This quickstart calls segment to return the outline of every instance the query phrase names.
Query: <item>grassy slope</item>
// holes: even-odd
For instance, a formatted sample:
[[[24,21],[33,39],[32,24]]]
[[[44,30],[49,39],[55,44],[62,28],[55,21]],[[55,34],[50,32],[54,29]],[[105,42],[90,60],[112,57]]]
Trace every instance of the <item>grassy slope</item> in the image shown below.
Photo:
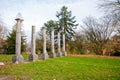
[[[26,64],[22,64],[16,65],[14,64],[6,65],[2,67],[0,67],[0,75],[10,76],[16,79],[16,80],[20,79],[21,80],[54,80],[119,80],[120,78],[120,59],[111,58],[107,58],[89,57],[78,57],[66,56],[68,57],[64,57],[58,58],[50,59],[43,61],[34,62]],[[0,58],[0,63],[1,61],[1,56]],[[9,57],[7,56],[9,58],[10,58],[10,54]],[[3,55],[2,59],[4,57]],[[4,59],[6,60],[8,58]]]

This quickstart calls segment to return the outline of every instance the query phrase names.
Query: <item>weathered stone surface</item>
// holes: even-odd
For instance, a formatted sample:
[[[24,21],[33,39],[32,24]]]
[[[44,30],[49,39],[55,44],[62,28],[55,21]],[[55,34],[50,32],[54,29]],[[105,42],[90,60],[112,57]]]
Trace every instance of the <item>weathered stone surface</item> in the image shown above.
[[[63,56],[62,55],[62,52],[58,52],[56,56],[59,57]]]
[[[67,52],[65,51],[63,51],[62,54],[63,56],[67,56]]]
[[[13,56],[12,61],[14,63],[18,63],[16,64],[24,62],[24,59],[21,54],[21,27],[23,19],[22,20],[21,15],[22,14],[18,13],[19,16],[15,19],[17,21],[16,28],[16,43],[15,52],[15,56]]]
[[[51,51],[50,58],[52,58],[56,57],[56,55],[54,49],[54,28],[52,26],[51,31]]]
[[[55,58],[56,56],[56,54],[55,53],[51,53],[50,56],[50,58]]]
[[[43,53],[42,55],[42,59],[45,60],[49,58],[49,55],[47,53]]]
[[[38,60],[38,55],[34,54],[30,54],[29,57],[29,61],[34,61]]]
[[[46,50],[46,30],[44,26],[43,29],[43,48],[42,59],[44,60],[49,58],[49,57]]]
[[[62,54],[63,56],[67,56],[67,54],[65,48],[65,34],[63,34],[63,49]]]
[[[24,63],[24,59],[22,55],[15,55],[14,57],[13,55],[12,62],[17,64],[20,63]]]
[[[61,46],[60,41],[60,32],[58,32],[58,41],[57,39],[58,44],[58,48],[57,57],[63,56],[62,55],[61,50],[60,44]]]
[[[35,26],[32,26],[32,32],[31,36],[32,34],[31,41],[31,53],[29,57],[29,61],[33,61],[38,60],[38,57],[35,52],[36,46],[36,39],[35,35],[36,37],[35,32]]]
[[[0,66],[4,66],[5,64],[2,62],[0,62]]]

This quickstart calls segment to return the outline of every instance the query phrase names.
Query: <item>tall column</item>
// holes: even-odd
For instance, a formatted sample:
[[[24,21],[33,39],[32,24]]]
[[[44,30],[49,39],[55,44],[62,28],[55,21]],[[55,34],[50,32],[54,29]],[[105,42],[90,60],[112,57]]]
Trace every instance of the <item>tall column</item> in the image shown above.
[[[65,34],[63,32],[63,56],[67,56],[67,54],[65,48]]]
[[[52,26],[51,31],[51,52],[50,57],[52,58],[56,57],[56,55],[54,49],[54,28]]]
[[[60,44],[61,46],[60,41],[60,30],[58,33],[58,41],[57,39],[58,45],[58,51],[57,55],[58,57],[62,56],[61,49]]]
[[[36,49],[36,39],[35,30],[35,26],[32,26],[32,32],[31,36],[32,34],[31,41],[31,53],[29,57],[30,62],[31,61],[35,61],[38,60],[38,56],[37,56],[35,51]]]
[[[25,62],[24,61],[24,59],[21,54],[21,25],[23,20],[20,13],[18,13],[18,15],[16,19],[15,20],[17,21],[16,28],[16,43],[15,52],[15,56],[13,56],[12,61],[14,63],[18,63],[16,64],[21,63]]]
[[[44,26],[43,29],[43,48],[42,59],[44,60],[49,58],[49,57],[46,50],[46,30]]]

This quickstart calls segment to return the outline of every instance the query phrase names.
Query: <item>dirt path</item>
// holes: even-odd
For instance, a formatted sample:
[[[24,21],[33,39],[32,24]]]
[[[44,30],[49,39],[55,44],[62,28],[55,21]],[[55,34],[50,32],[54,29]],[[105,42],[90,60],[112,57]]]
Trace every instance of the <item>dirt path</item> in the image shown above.
[[[6,76],[0,76],[0,80],[15,80],[13,78]]]
[[[74,54],[67,54],[70,56],[75,56],[88,57],[95,57],[108,58],[120,58],[120,56],[106,56],[98,55],[88,54],[84,55]]]

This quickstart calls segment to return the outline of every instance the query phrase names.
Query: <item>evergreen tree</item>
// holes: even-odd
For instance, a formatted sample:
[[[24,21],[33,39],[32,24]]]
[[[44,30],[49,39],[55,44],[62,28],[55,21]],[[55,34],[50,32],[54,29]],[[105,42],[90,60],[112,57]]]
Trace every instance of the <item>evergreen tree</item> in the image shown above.
[[[7,49],[8,52],[6,53],[11,54],[15,54],[15,46],[16,40],[15,42],[16,38],[16,30],[13,29],[11,33],[9,33],[9,35],[7,37],[7,43],[8,51]],[[21,52],[25,51],[25,46],[26,48],[25,44],[25,40],[23,36],[21,36]]]
[[[75,31],[73,30],[77,27],[75,26],[78,26],[78,24],[76,24],[75,16],[72,16],[72,12],[67,10],[68,8],[65,6],[62,7],[60,12],[57,12],[56,18],[57,17],[58,18],[59,28],[60,31],[62,31],[62,33],[66,34],[66,38],[69,40],[70,39],[75,35]]]
[[[54,28],[55,30],[55,34],[57,34],[58,26],[57,27],[57,22],[52,20],[47,21],[46,23],[44,23],[45,28],[46,27],[47,34],[50,40],[51,36],[51,28]]]

